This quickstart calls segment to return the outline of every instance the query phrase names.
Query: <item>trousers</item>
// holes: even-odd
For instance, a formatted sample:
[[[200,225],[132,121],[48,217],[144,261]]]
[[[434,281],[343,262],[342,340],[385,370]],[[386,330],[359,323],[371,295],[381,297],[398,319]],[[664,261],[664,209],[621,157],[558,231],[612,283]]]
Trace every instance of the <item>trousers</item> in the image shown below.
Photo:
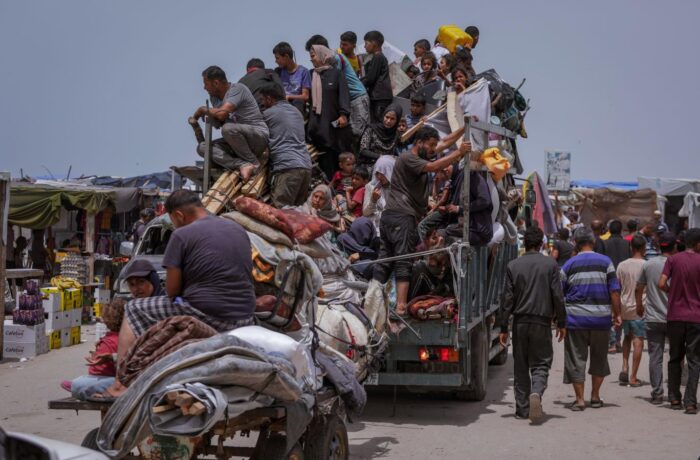
[[[221,167],[231,170],[236,170],[241,168],[250,164],[255,165],[259,163],[258,157],[264,152],[267,147],[269,138],[265,131],[250,125],[230,122],[224,124],[221,129],[223,138],[217,139],[212,141],[212,161]],[[198,154],[203,157],[205,152],[205,143],[200,143],[197,149]]]
[[[700,375],[700,323],[670,321],[666,324],[670,348],[668,366],[668,396],[670,401],[681,401],[681,395],[680,389],[682,370],[681,366],[683,358],[686,357],[688,372],[685,393],[683,397],[683,406],[697,405],[697,388]]]
[[[542,396],[547,387],[549,371],[551,367],[553,358],[552,336],[551,327],[546,325],[519,322],[515,319],[513,326],[513,332],[512,336],[514,367],[514,390],[516,405],[516,414],[526,418],[529,414],[529,395],[535,393]]]
[[[664,395],[663,384],[663,359],[665,344],[667,336],[667,327],[666,323],[646,322],[647,331],[647,335],[649,362],[649,367],[650,381],[652,388],[651,397],[660,397]]]
[[[271,190],[270,197],[273,205],[277,208],[281,208],[285,206],[300,206],[304,204],[309,194],[309,186],[311,179],[311,170],[302,168],[293,168],[273,173],[271,181]]]
[[[380,235],[381,241],[379,259],[414,253],[418,242],[417,222],[415,218],[411,215],[386,210],[382,214],[380,220]],[[413,263],[411,259],[403,259],[393,262],[382,262],[374,265],[373,277],[381,283],[386,283],[394,270],[397,281],[410,281]]]

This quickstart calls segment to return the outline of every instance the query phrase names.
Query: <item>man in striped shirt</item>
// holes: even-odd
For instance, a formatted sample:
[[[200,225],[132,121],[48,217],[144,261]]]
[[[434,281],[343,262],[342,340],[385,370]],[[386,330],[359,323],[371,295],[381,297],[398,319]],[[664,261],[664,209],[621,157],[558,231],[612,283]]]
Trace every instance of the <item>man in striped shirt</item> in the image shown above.
[[[594,233],[588,228],[579,228],[574,235],[578,254],[566,262],[561,269],[562,285],[566,302],[567,322],[566,326],[568,334],[565,340],[565,362],[564,383],[572,383],[577,398],[567,406],[574,411],[582,411],[585,407],[584,395],[585,373],[586,364],[590,353],[589,373],[592,377],[591,407],[598,408],[603,406],[599,391],[605,376],[610,374],[607,356],[610,330],[613,325],[618,329],[621,323],[620,286],[613,263],[607,256],[594,252],[596,240]]]

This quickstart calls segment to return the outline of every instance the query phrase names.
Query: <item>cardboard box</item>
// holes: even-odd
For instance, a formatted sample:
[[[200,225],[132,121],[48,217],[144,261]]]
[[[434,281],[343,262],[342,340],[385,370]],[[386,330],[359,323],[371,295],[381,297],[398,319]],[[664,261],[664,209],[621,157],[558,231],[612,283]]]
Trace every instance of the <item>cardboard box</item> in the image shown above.
[[[19,325],[13,324],[12,320],[5,320],[3,330],[3,341],[6,342],[31,343],[36,343],[42,339],[40,338],[46,335],[45,323],[41,323],[37,325],[33,326]]]
[[[43,307],[46,312],[56,312],[60,311],[64,309],[63,304],[63,295],[62,291],[58,288],[54,287],[48,287],[42,288],[40,290],[43,300]]]
[[[76,308],[78,304],[81,292],[81,290],[76,288],[70,288],[65,290],[68,300],[68,305],[67,310]]]
[[[73,327],[80,326],[82,323],[82,309],[73,309],[68,312],[70,317],[70,319],[68,327]]]
[[[16,359],[27,358],[31,358],[47,352],[45,341],[41,339],[35,342],[3,342],[3,358],[11,358]]]
[[[67,328],[60,331],[61,335],[61,347],[67,347],[71,345],[70,334],[70,330],[71,329]]]
[[[61,330],[54,330],[48,337],[49,345],[49,349],[54,350],[52,349],[57,349],[61,348],[62,343],[61,338]]]
[[[98,318],[99,318],[102,316],[101,314],[104,307],[104,304],[99,303],[95,303],[93,306],[93,317]]]
[[[69,327],[69,322],[65,318],[65,312],[56,312],[52,313],[45,313],[46,332],[50,332],[62,329]]]
[[[94,297],[95,303],[106,304],[110,302],[111,296],[111,291],[108,289],[101,288],[97,288],[94,292]]]
[[[79,326],[77,327],[72,327],[70,330],[70,344],[73,345],[79,345],[81,342],[81,327]]]

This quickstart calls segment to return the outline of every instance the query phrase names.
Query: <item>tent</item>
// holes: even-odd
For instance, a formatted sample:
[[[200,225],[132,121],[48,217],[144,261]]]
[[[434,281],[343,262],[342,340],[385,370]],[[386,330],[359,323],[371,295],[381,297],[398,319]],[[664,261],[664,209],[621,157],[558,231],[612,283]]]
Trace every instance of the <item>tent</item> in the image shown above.
[[[640,177],[639,180],[640,185],[655,190],[658,196],[658,208],[663,214],[666,223],[672,231],[680,231],[679,213],[684,207],[684,201],[688,195],[700,193],[700,179],[678,179],[662,178]],[[689,217],[690,213],[683,213],[681,217]]]
[[[108,208],[112,208],[118,213],[127,212],[141,205],[141,191],[137,188],[119,188],[91,186],[77,183],[54,181],[38,181],[37,183],[19,182],[11,182],[11,189],[8,220],[9,224],[32,229],[41,229],[49,227],[59,222],[61,207],[71,210],[82,209],[91,214],[96,214]]]
[[[575,188],[580,188],[597,189],[604,188],[622,190],[630,191],[632,190],[636,190],[639,188],[639,184],[636,182],[608,181],[603,181],[587,180],[571,180],[571,186]]]

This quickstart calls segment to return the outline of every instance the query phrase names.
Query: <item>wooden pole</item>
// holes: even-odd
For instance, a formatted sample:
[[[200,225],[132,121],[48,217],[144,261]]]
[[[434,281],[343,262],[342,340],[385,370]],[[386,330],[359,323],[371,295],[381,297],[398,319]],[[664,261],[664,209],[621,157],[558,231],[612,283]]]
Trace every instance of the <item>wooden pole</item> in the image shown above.
[[[3,343],[4,333],[5,307],[5,289],[7,281],[5,268],[6,270],[7,230],[7,226],[9,199],[9,185],[10,177],[9,173],[4,173],[0,172],[0,284],[1,288],[0,293],[0,360],[3,360],[4,341]]]
[[[88,283],[92,283],[94,278],[94,261],[95,239],[96,234],[95,221],[96,213],[88,213],[86,219],[85,244],[85,251],[89,254],[88,265]]]
[[[422,120],[414,126],[405,132],[401,137],[401,141],[404,142],[411,138],[420,128],[424,126],[425,121]],[[426,117],[426,121],[429,120],[437,115],[441,112],[447,108],[447,102],[436,109],[432,112]]]

